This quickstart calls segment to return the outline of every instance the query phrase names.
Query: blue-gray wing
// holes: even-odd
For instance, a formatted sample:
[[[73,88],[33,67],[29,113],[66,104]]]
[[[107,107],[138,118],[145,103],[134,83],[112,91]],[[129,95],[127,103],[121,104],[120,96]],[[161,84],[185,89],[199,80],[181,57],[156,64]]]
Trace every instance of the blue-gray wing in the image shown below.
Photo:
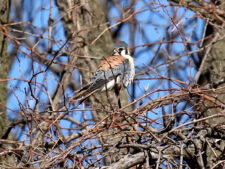
[[[121,77],[123,84],[126,88],[133,79],[134,73],[133,67],[132,66],[128,59],[127,59],[122,62],[122,63],[117,66],[113,68],[109,68],[109,69],[105,71],[103,70],[97,70],[92,79],[93,86],[97,85],[98,87],[101,86],[105,85],[108,82],[112,80],[117,78],[119,76]]]

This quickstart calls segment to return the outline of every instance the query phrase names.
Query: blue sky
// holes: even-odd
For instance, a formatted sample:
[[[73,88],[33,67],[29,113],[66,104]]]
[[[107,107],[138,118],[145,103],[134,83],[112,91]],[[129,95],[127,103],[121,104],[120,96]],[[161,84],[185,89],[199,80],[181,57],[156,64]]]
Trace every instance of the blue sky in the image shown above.
[[[171,25],[167,28],[172,32],[175,32],[180,23],[184,24],[193,18],[194,13],[190,11],[185,11],[185,8],[179,8],[177,11],[177,18],[183,17],[176,22],[177,27],[170,23],[174,13],[171,7],[162,8],[161,4],[168,5],[166,0],[156,1],[157,5],[149,5],[143,8],[141,12],[134,16],[139,22],[138,27],[144,30],[146,36],[148,37],[149,41],[146,41],[146,37],[137,30],[135,33],[135,41],[134,46],[141,45],[147,43],[153,43],[162,40],[166,41],[165,25]],[[47,30],[50,5],[48,0],[36,1],[24,0],[24,9],[29,9],[29,13],[26,10],[22,11],[23,20],[28,22],[30,17],[33,19],[32,23],[34,27],[31,30],[27,29],[26,32],[34,34],[41,34],[46,38],[40,39],[40,51],[43,52],[47,50],[46,45],[48,42],[47,38],[48,34]],[[20,47],[21,52],[14,62],[8,77],[30,80],[33,74],[45,69],[45,66],[44,66],[32,61],[30,57],[30,51],[23,47]],[[52,72],[48,71],[46,73],[37,75],[33,80],[42,83],[34,90],[36,95],[40,95],[40,105],[45,105],[48,98],[45,92],[48,92],[43,86],[48,86],[49,92],[51,94],[52,94],[57,83],[58,78],[54,76]],[[25,105],[32,108],[36,101],[25,92],[30,89],[28,83],[23,81],[11,80],[8,84],[9,91],[14,90],[20,101]],[[160,45],[156,45],[153,48],[143,47],[137,47],[134,54],[136,67],[143,67],[144,64],[149,62],[155,57],[155,52]],[[62,22],[59,20],[60,16],[57,8],[53,2],[52,12],[54,20],[57,21],[53,31],[54,37],[57,41],[64,42],[66,41]],[[141,80],[136,89],[136,98],[140,97],[143,93],[144,88],[148,88],[148,92],[158,88],[164,88],[168,87],[165,80],[160,86],[157,86],[157,79],[153,80]],[[185,31],[187,37],[183,37],[187,40],[193,41],[192,36],[191,36],[194,30],[201,39],[204,22],[199,18],[195,25],[190,25]],[[16,97],[12,94],[8,99],[7,106],[12,109],[19,111],[21,107]],[[120,39],[129,43],[130,39],[129,28],[130,26],[127,22],[120,33]],[[107,16],[112,20],[111,24],[114,24],[116,19],[120,16],[119,12],[117,8],[112,8]],[[152,78],[163,76],[167,76],[166,66],[162,66],[157,70],[160,70],[160,74],[153,71],[150,72]],[[184,49],[184,45],[180,43],[174,43],[174,53],[181,53]],[[181,78],[188,83],[189,79],[186,77],[190,76],[189,71],[190,67],[186,67],[184,71],[186,75]],[[146,5],[146,2],[139,0],[135,7],[135,11]],[[151,94],[151,99],[154,99],[166,94],[164,92]],[[82,112],[76,112],[72,115],[78,120],[81,120]],[[8,110],[10,119],[14,119],[18,115]],[[70,123],[64,121],[60,121],[64,127],[70,127]],[[53,47],[55,51],[60,47],[59,43],[54,43]],[[34,72],[27,72],[28,69],[32,64],[34,68]],[[86,112],[87,119],[91,118],[91,111]],[[187,62],[187,56],[183,56],[180,61]],[[161,114],[151,114],[152,119],[156,118]],[[11,43],[9,46],[9,53],[14,49]],[[192,78],[195,74],[195,70],[193,65],[192,70]],[[27,36],[32,40],[36,38],[34,35]],[[13,9],[11,12],[11,17],[15,16]],[[173,83],[172,87],[177,88],[179,87]],[[148,99],[144,99],[144,104],[148,102]],[[124,7],[126,7],[125,1],[122,1]],[[182,40],[179,36],[176,40],[180,41]],[[149,20],[154,24],[148,24]],[[66,93],[71,94],[69,89]],[[31,25],[25,24],[28,28]],[[47,82],[44,76],[44,74],[48,80]],[[41,32],[36,31],[35,27]],[[140,52],[146,49],[146,52]],[[67,59],[61,59],[65,62]],[[141,77],[149,77],[144,75]],[[128,89],[131,93],[131,88]],[[165,44],[160,47],[163,48]],[[50,58],[53,56],[47,56]],[[170,107],[166,108],[170,110]]]

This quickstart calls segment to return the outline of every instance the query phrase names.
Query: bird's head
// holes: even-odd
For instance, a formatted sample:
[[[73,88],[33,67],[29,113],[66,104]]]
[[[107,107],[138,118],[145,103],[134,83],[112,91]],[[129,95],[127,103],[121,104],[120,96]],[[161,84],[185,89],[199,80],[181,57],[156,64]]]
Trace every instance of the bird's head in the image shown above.
[[[130,55],[130,50],[128,45],[123,41],[121,41],[117,42],[114,46],[114,47],[112,55],[119,55],[123,56],[126,55]]]

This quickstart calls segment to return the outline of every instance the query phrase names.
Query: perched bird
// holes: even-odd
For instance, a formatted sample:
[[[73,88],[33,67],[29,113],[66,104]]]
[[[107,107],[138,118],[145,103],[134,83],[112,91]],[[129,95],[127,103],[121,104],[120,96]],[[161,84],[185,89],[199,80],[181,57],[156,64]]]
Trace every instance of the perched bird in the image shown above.
[[[115,44],[113,51],[112,56],[105,58],[101,61],[97,70],[94,74],[92,78],[90,83],[85,86],[75,93],[76,95],[74,99],[75,100],[79,100],[81,104],[86,98],[87,98],[98,91],[102,91],[109,90],[116,87],[115,93],[116,93],[117,97],[121,88],[127,88],[128,86],[133,80],[135,74],[135,70],[133,58],[130,56],[130,52],[129,47],[125,42],[121,41],[120,41]]]

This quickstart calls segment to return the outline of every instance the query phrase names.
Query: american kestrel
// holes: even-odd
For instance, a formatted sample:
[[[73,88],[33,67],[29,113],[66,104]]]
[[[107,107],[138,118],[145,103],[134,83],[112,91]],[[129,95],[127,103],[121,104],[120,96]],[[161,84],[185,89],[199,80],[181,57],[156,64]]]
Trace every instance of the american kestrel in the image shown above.
[[[94,74],[92,78],[90,83],[85,86],[75,93],[76,95],[74,99],[80,101],[80,103],[84,101],[87,98],[98,91],[102,91],[109,90],[116,86],[120,89],[123,88],[127,88],[128,86],[133,80],[135,73],[134,61],[132,57],[130,55],[129,47],[125,42],[121,41],[119,41],[119,42],[115,44],[113,51],[112,56],[105,58],[101,61],[97,70]]]

